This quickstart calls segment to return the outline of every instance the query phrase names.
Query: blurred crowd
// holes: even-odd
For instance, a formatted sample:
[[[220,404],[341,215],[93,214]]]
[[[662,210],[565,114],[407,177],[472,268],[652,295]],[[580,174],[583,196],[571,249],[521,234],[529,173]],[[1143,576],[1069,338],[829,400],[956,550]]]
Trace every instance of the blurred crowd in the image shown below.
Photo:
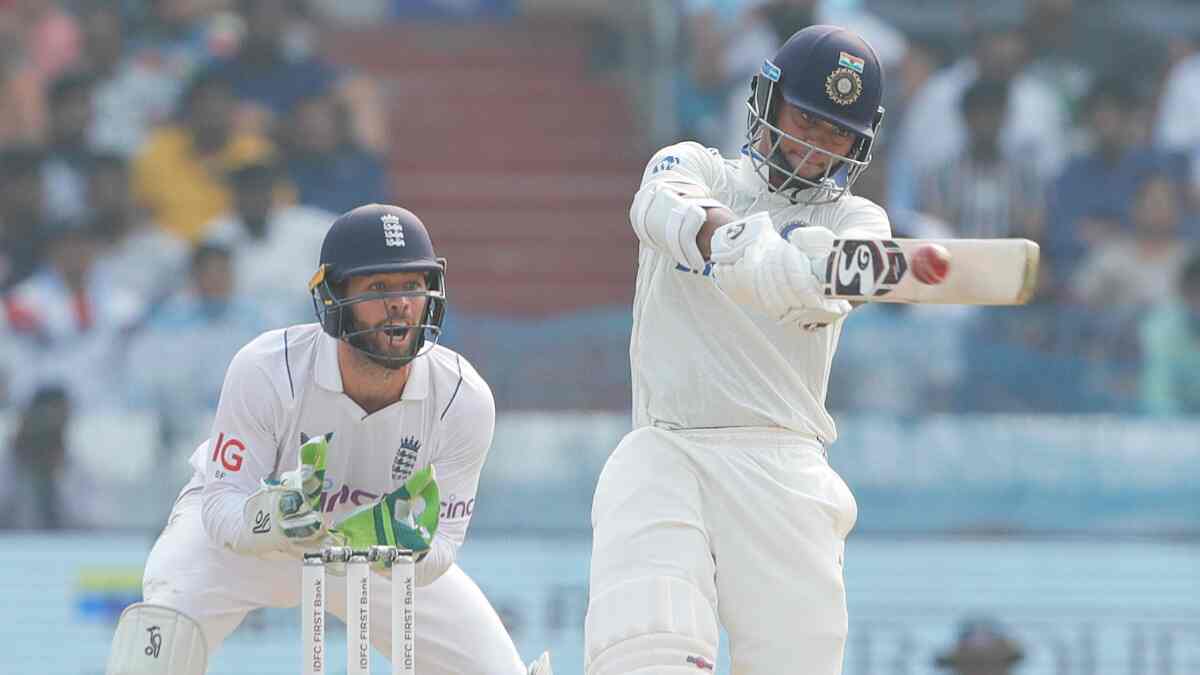
[[[325,231],[336,214],[362,203],[387,200],[382,111],[375,82],[325,60],[315,48],[322,17],[296,0],[137,0],[124,2],[5,0],[0,3],[0,406],[17,414],[5,441],[18,465],[14,484],[33,498],[8,493],[10,503],[43,504],[64,462],[63,438],[72,415],[141,410],[156,416],[163,445],[204,437],[196,420],[215,407],[226,366],[236,350],[264,329],[312,320],[312,304],[305,291]],[[56,525],[58,514],[42,509],[32,524]]]
[[[366,202],[388,200],[386,117],[380,82],[326,58],[317,47],[332,2],[293,0],[0,0],[0,416],[11,420],[3,442],[24,471],[10,483],[33,493],[28,499],[0,487],[0,501],[41,504],[63,462],[64,433],[73,415],[133,410],[151,414],[163,449],[196,443],[217,400],[225,368],[235,351],[262,330],[313,319],[306,288],[324,232],[336,214]],[[745,141],[748,80],[788,34],[810,23],[841,23],[866,35],[887,67],[887,112],[872,166],[855,190],[887,207],[897,235],[917,237],[1030,237],[1042,245],[1041,287],[1031,307],[996,309],[871,305],[850,316],[836,363],[828,401],[832,409],[904,414],[936,412],[1114,412],[1165,415],[1200,414],[1200,9],[1174,32],[1157,32],[1103,13],[1122,5],[1104,0],[1015,0],[998,3],[931,3],[953,11],[929,30],[879,13],[861,0],[672,0],[676,23],[673,139],[695,138],[736,157]],[[583,352],[621,368],[627,343],[622,336],[609,353]],[[59,517],[48,506],[30,522],[53,525]],[[880,6],[925,9],[933,0],[909,0]],[[568,334],[553,339],[567,346],[588,337]],[[614,324],[630,320],[624,307],[613,310]],[[583,373],[572,352],[563,368]]]
[[[311,302],[304,291],[325,231],[335,214],[362,203],[386,200],[382,109],[373,82],[326,61],[314,48],[321,19],[295,0],[147,0],[123,2],[0,1],[0,291],[0,406],[30,402],[41,387],[59,386],[78,410],[128,405],[196,411],[214,405],[226,364],[236,349],[267,327],[312,320]]]
[[[887,208],[898,237],[1028,237],[1041,244],[1042,266],[1037,297],[1031,308],[980,310],[872,306],[849,318],[830,387],[831,407],[912,414],[937,411],[1200,413],[1200,147],[1200,14],[1195,7],[1172,33],[1127,20],[1121,4],[1096,0],[1020,0],[1005,3],[939,2],[864,3],[858,0],[682,0],[676,95],[679,131],[735,156],[745,143],[747,83],[763,62],[795,29],[813,23],[834,23],[858,30],[873,44],[886,68],[886,114],[871,169],[854,188]],[[1167,14],[1174,4],[1168,0],[1142,7],[1142,14]],[[938,25],[926,25],[931,12],[941,13]]]

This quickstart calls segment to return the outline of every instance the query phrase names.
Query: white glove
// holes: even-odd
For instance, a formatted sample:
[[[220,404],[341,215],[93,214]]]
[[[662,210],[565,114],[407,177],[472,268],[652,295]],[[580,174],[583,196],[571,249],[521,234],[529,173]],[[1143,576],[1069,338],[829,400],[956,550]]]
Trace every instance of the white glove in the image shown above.
[[[833,233],[824,228],[803,228],[792,235],[798,245],[791,244],[778,235],[767,212],[759,212],[717,228],[711,240],[713,269],[712,275],[718,286],[726,295],[739,304],[753,308],[780,324],[808,326],[828,324],[847,314],[851,308],[848,302],[824,298],[820,280],[813,267],[832,250]],[[798,235],[806,229],[814,230],[811,234]],[[829,233],[827,238],[820,230]]]
[[[276,551],[295,556],[320,543],[320,538],[324,533],[323,517],[318,507],[325,471],[328,443],[333,434],[310,438],[300,447],[298,469],[283,473],[279,480],[264,479],[259,490],[248,497],[243,508],[246,531],[233,549],[240,553],[259,555]]]

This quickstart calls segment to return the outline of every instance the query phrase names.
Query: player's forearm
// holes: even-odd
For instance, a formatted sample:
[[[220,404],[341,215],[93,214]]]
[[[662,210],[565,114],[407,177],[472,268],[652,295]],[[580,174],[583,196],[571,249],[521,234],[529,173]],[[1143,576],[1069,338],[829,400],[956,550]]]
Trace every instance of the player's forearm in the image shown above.
[[[724,208],[721,203],[703,195],[703,188],[683,182],[655,181],[644,185],[635,196],[630,212],[630,222],[640,241],[685,267],[691,269],[702,269],[707,261],[698,245],[700,233],[708,218],[706,208]]]
[[[249,532],[243,517],[243,510],[247,496],[227,485],[209,484],[204,487],[202,494],[202,508],[201,513],[203,528],[210,541],[220,547],[238,550],[238,543],[248,538]]]

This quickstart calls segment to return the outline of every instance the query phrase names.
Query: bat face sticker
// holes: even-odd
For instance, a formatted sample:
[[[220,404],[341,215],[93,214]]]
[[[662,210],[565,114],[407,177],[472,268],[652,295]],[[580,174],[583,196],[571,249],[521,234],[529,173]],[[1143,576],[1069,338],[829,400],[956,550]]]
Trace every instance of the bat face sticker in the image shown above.
[[[908,266],[901,249],[893,240],[840,240],[835,242],[834,249],[827,262],[825,295],[872,297],[886,295],[903,278]]]

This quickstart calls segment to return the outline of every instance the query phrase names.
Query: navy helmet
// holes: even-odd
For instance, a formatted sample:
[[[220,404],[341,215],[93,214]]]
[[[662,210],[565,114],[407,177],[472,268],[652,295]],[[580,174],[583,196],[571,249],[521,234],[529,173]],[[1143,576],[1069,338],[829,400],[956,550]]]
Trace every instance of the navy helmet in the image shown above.
[[[436,256],[430,236],[421,220],[410,211],[393,205],[371,204],[350,210],[335,220],[324,238],[318,267],[309,284],[318,321],[327,334],[346,341],[376,362],[391,368],[398,368],[432,348],[440,337],[446,309],[445,259]],[[392,299],[399,297],[420,297],[426,299],[425,309],[417,323],[375,327],[357,325],[350,308],[359,303]],[[349,277],[394,272],[419,272],[425,275],[427,289],[411,291],[403,290],[365,293],[351,297],[345,295]],[[403,355],[385,354],[371,349],[368,335],[380,331],[394,338],[404,339],[410,331],[417,331],[411,347]]]
[[[835,201],[845,194],[870,163],[872,146],[884,115],[882,106],[883,72],[877,55],[867,42],[852,31],[829,25],[812,25],[794,33],[763,66],[751,82],[751,93],[748,99],[747,152],[758,175],[774,190],[787,195],[795,202],[826,203]],[[812,116],[853,133],[856,141],[846,155],[832,153],[783,132],[777,124],[782,103],[789,104]],[[821,176],[809,177],[799,175],[779,147],[784,139],[800,145],[812,156],[826,155],[832,159]]]

